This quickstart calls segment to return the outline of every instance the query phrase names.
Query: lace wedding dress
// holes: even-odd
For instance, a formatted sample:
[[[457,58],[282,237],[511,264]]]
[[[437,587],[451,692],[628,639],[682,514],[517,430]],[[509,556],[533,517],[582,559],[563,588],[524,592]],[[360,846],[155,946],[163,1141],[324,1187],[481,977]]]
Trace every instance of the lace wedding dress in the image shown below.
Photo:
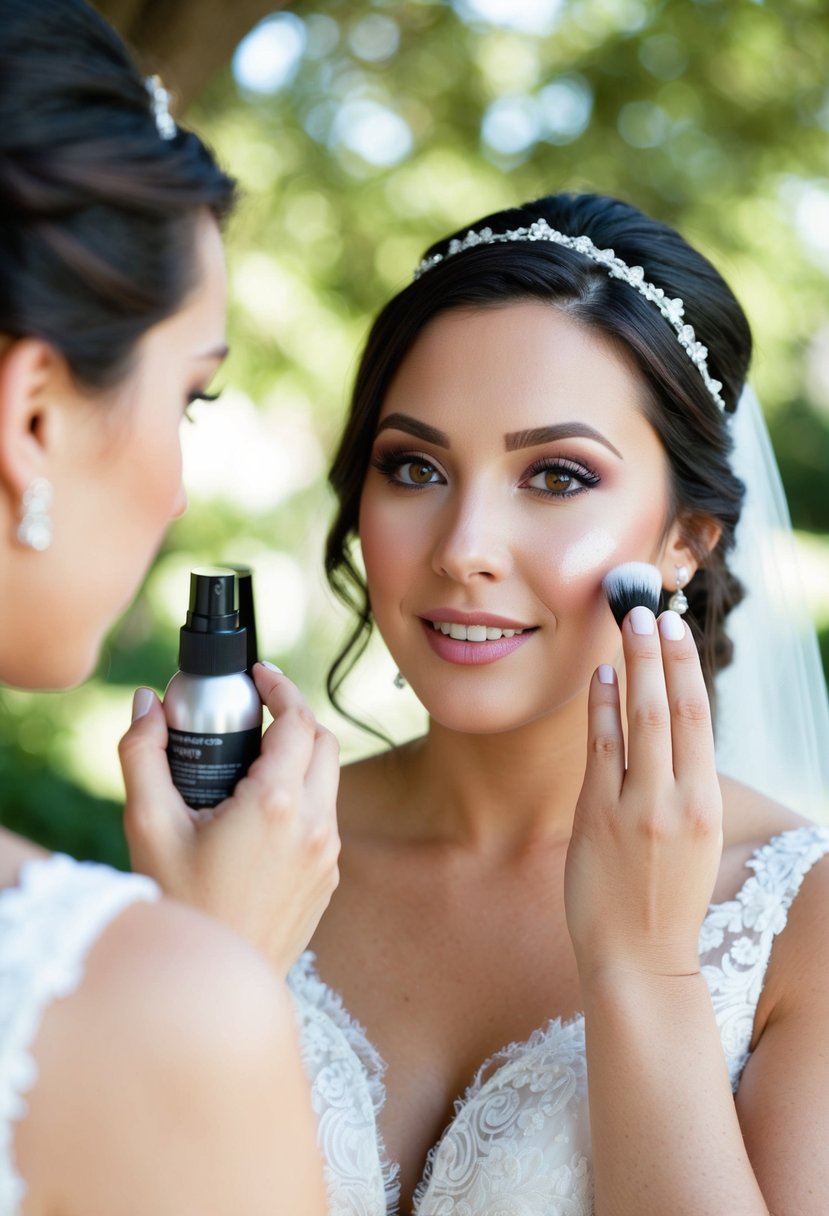
[[[156,899],[158,888],[147,878],[123,874],[102,865],[77,862],[61,854],[25,862],[17,886],[0,891],[0,1216],[19,1216],[26,1185],[16,1171],[13,1148],[15,1124],[26,1114],[26,1095],[36,1080],[36,1067],[31,1052],[43,1016],[52,1002],[73,992],[82,981],[87,954],[109,923],[132,902]]]
[[[568,1021],[552,1020],[524,1042],[511,1044],[484,1063],[464,1096],[456,1103],[455,1115],[432,1152],[413,1200],[414,1216],[589,1216],[592,1212],[589,1126],[583,1017],[579,1015]],[[397,1168],[386,1154],[377,1125],[383,1102],[383,1063],[361,1027],[351,1019],[338,996],[317,975],[312,953],[304,954],[288,977],[299,1013],[304,1059],[310,1076],[333,1216],[392,1216],[398,1206]],[[754,1018],[774,939],[786,924],[788,910],[809,868],[829,852],[829,829],[809,826],[786,831],[759,849],[746,864],[752,872],[733,899],[710,907],[699,936],[702,968],[710,990],[732,1086],[736,1090],[749,1053]]]

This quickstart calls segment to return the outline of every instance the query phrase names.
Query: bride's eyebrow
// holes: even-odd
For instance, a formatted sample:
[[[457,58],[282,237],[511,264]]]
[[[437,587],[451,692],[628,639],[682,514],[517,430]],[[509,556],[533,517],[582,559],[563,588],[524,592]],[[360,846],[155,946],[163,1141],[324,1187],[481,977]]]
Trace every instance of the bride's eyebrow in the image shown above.
[[[542,444],[561,439],[577,437],[591,439],[602,444],[622,460],[622,455],[614,445],[598,431],[587,424],[573,421],[505,434],[505,446],[507,451],[513,451]]]
[[[448,435],[440,430],[415,418],[402,413],[392,413],[378,424],[376,435],[387,429],[394,429],[406,432],[424,441],[446,449],[451,447]]]

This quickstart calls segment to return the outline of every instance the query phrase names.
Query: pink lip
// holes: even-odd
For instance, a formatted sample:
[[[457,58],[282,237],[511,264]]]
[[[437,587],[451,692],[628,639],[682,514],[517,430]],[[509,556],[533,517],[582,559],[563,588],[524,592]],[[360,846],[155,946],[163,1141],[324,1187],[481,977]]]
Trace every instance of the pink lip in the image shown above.
[[[422,622],[427,639],[432,649],[442,659],[453,664],[469,666],[482,665],[494,662],[512,653],[534,636],[535,628],[512,637],[477,643],[454,639],[434,629],[431,619],[425,617]],[[503,628],[522,628],[511,624],[501,625],[500,618],[487,617],[483,620],[458,620],[459,613],[453,617],[445,615],[435,618],[449,623],[478,624],[488,623],[494,627]]]
[[[421,619],[432,623],[437,622],[445,622],[450,624],[475,625],[481,625],[504,629],[528,630],[534,627],[512,619],[478,611],[470,612],[462,612],[449,608],[441,608],[436,610],[420,614]]]

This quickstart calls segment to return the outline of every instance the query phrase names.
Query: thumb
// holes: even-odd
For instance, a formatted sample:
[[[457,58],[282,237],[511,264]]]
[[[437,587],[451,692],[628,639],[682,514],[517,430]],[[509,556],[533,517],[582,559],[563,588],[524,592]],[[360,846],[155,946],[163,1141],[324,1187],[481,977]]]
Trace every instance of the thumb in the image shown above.
[[[157,696],[149,688],[138,688],[134,694],[132,724],[119,743],[119,754],[126,790],[124,827],[134,868],[162,879],[155,862],[173,863],[193,830],[191,818],[181,797],[172,782],[166,751],[168,735],[164,712]]]

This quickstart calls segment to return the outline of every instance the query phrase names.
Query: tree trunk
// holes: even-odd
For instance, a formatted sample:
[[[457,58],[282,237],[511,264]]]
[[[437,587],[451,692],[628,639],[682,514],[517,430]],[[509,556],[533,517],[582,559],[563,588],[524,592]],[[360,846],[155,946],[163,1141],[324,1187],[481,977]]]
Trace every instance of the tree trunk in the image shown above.
[[[225,65],[240,41],[260,19],[288,5],[286,0],[94,0],[96,7],[116,28],[129,44],[148,74],[158,73],[173,96],[174,113],[181,114],[198,95],[213,75]]]

